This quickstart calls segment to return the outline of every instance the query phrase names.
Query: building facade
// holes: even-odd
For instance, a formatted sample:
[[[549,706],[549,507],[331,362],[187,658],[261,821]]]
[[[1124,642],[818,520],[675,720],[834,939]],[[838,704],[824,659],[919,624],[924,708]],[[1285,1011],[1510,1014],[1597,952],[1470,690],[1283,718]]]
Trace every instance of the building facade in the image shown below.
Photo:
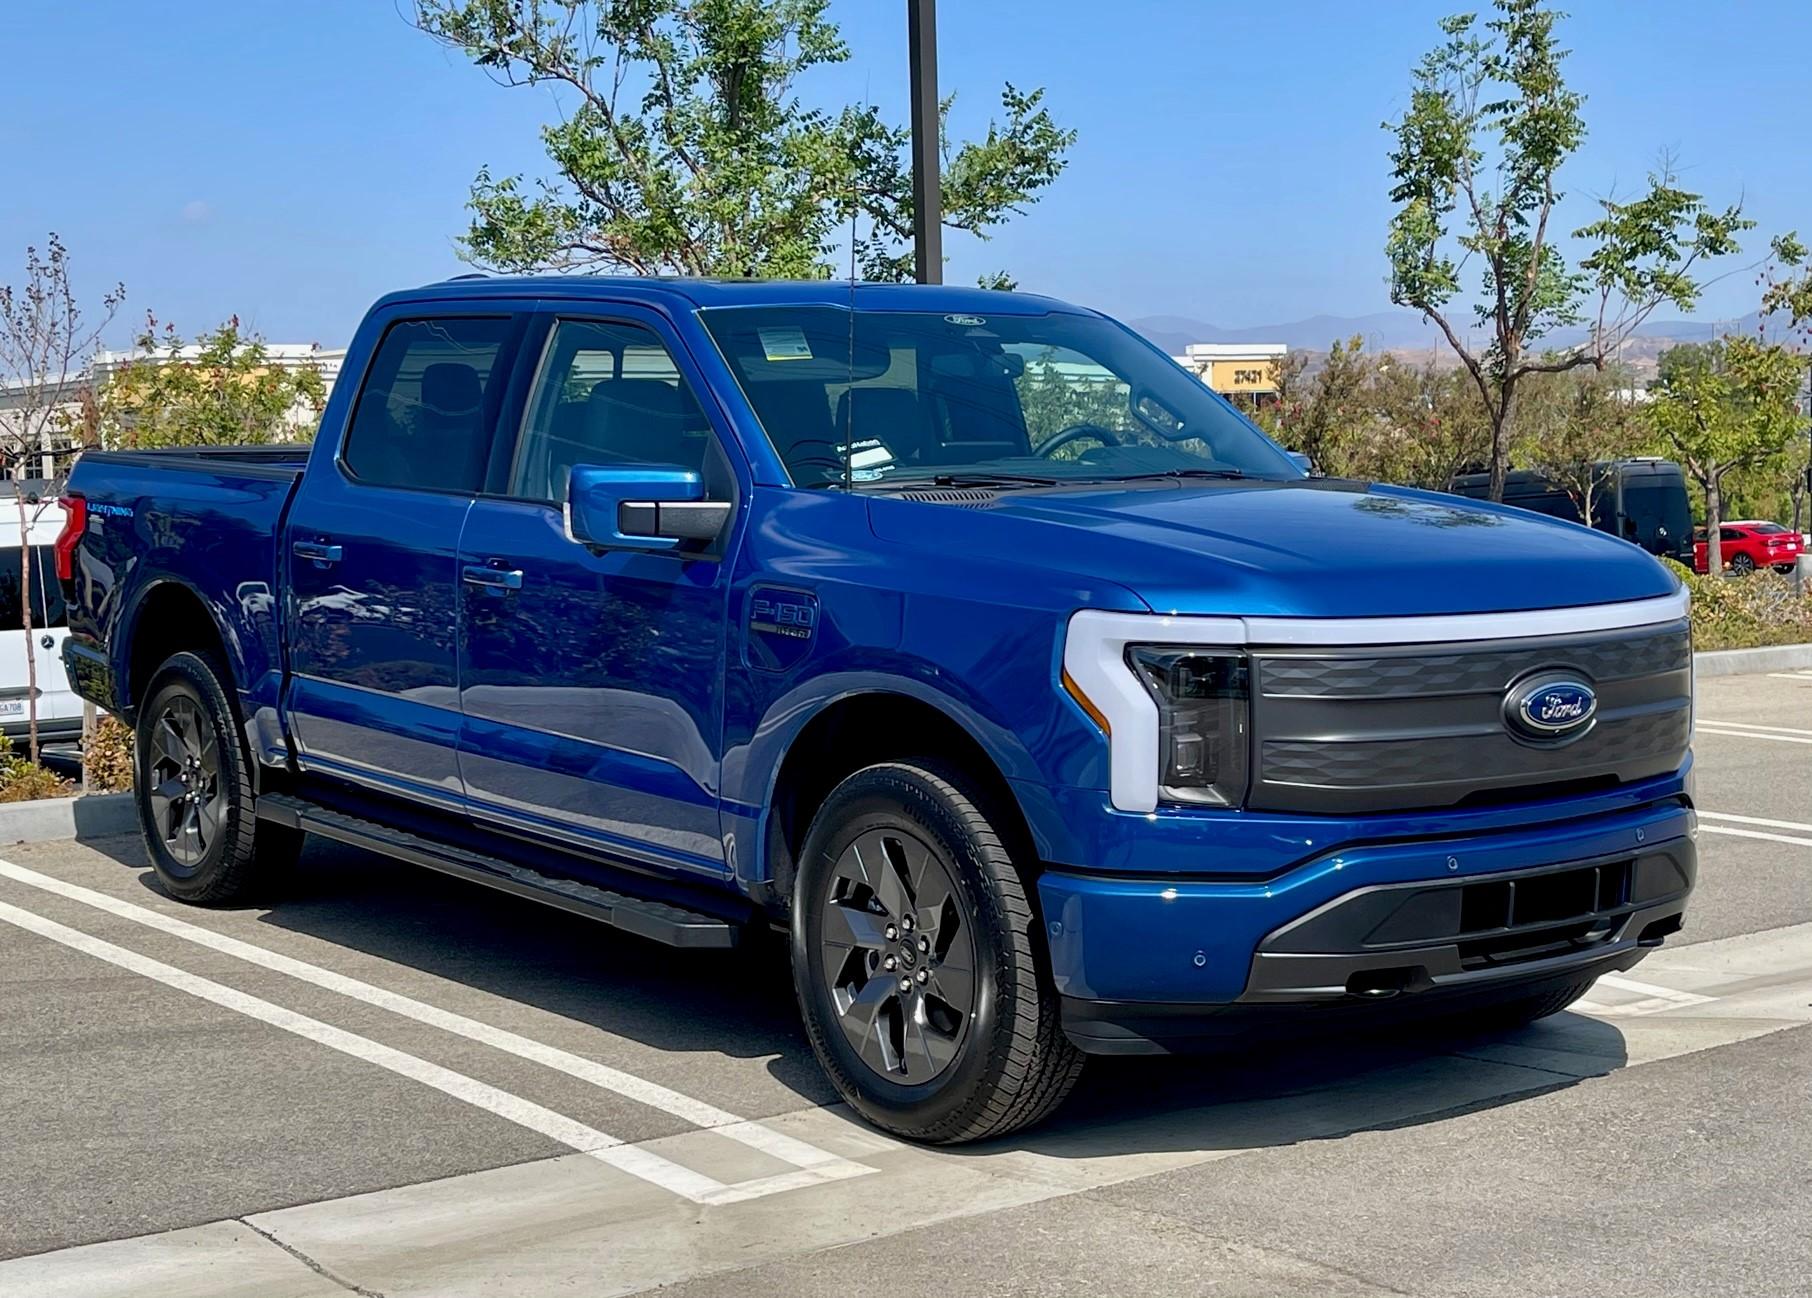
[[[1283,343],[1196,343],[1187,345],[1184,356],[1176,357],[1177,362],[1198,375],[1211,389],[1250,409],[1277,399],[1279,389],[1279,374],[1289,348]]]
[[[95,394],[102,392],[112,377],[128,365],[193,361],[201,349],[191,344],[175,351],[102,351],[95,353],[81,371],[60,380],[0,382],[0,476],[15,479],[55,479],[65,475],[73,458],[88,439]],[[345,348],[323,349],[311,344],[265,344],[267,364],[281,369],[315,368],[320,374],[325,390],[330,393],[345,357]],[[304,403],[299,403],[288,416],[296,436],[308,434],[318,415]]]

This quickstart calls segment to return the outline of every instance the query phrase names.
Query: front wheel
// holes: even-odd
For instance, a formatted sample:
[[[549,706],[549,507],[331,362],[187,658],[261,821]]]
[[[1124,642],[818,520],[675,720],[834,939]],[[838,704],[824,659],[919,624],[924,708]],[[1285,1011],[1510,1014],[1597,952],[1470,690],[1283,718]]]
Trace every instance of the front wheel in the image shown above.
[[[850,776],[831,793],[810,823],[793,894],[791,944],[795,988],[812,1048],[838,1091],[866,1119],[891,1133],[935,1143],[956,1143],[1007,1134],[1041,1120],[1058,1106],[1079,1077],[1083,1060],[1061,1031],[1057,1002],[1024,880],[965,778],[929,761],[875,765]]]
[[[158,672],[138,713],[135,740],[135,798],[148,857],[164,889],[179,900],[199,904],[221,904],[245,899],[294,862],[303,841],[300,831],[256,821],[249,756],[239,738],[231,703],[215,667],[204,657],[184,652],[171,657]]]

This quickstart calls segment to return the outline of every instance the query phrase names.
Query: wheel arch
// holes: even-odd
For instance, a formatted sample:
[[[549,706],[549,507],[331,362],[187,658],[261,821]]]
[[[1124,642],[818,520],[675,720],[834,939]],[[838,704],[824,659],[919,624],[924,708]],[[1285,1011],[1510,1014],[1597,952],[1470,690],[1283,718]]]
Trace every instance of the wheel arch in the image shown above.
[[[115,665],[119,710],[127,719],[133,719],[158,668],[177,652],[196,652],[213,660],[229,676],[222,683],[235,703],[245,663],[236,638],[198,591],[187,583],[176,578],[162,578],[146,584],[122,620],[119,635],[122,660]]]
[[[967,776],[1014,858],[1029,865],[1037,861],[1036,835],[1010,773],[1017,764],[1002,760],[1000,751],[969,709],[953,700],[882,687],[850,688],[820,700],[814,708],[794,712],[795,726],[774,764],[762,805],[754,894],[772,909],[783,911],[790,897],[797,859],[813,814],[837,784],[860,769],[888,760],[931,757]]]

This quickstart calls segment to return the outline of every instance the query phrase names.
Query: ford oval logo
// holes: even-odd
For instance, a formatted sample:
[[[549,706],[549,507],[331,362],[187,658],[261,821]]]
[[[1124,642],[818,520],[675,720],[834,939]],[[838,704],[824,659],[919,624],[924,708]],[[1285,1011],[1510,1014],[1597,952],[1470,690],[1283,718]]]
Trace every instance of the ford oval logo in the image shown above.
[[[1546,675],[1523,682],[1512,688],[1505,700],[1505,717],[1512,728],[1531,738],[1552,740],[1581,734],[1588,727],[1596,713],[1598,697],[1591,686],[1573,677],[1561,675]]]

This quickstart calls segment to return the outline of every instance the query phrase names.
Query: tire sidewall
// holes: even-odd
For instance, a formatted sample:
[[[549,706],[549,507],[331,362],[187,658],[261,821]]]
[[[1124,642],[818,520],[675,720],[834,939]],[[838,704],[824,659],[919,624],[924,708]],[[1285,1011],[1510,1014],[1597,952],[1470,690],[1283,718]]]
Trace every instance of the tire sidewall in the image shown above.
[[[795,988],[807,1029],[834,1085],[849,1103],[878,1126],[922,1132],[958,1123],[991,1085],[1001,1065],[1002,987],[1015,985],[1014,952],[1001,936],[1001,913],[987,874],[986,853],[934,785],[919,779],[910,767],[886,765],[868,768],[847,779],[822,805],[809,830],[794,885],[790,937]],[[937,852],[953,877],[974,953],[977,995],[966,1034],[954,1061],[934,1079],[915,1085],[900,1084],[875,1073],[849,1043],[829,1001],[819,936],[830,870],[851,841],[877,828],[894,828],[916,836]]]
[[[185,900],[206,895],[216,886],[245,813],[243,759],[232,708],[210,665],[197,655],[186,653],[173,656],[157,674],[138,713],[134,747],[135,806],[149,859],[162,885],[172,895]],[[150,802],[151,733],[168,700],[179,695],[191,699],[215,727],[220,766],[219,779],[227,797],[218,832],[197,864],[187,867],[171,855],[154,820]]]

